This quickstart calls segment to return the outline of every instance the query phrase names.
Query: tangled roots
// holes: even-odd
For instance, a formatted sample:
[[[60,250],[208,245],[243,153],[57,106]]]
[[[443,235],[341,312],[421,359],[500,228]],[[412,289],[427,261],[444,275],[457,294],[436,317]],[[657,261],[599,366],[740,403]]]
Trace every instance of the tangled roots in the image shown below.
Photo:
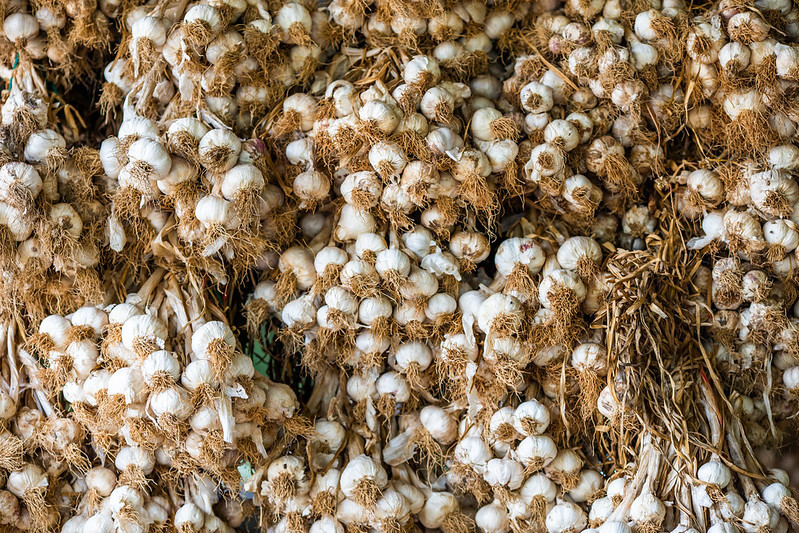
[[[24,452],[23,442],[16,436],[8,432],[0,433],[0,468],[10,472],[20,470],[24,464],[23,458]]]
[[[247,323],[247,330],[250,334],[252,336],[256,335],[260,327],[269,317],[271,308],[268,302],[262,299],[254,299],[245,306],[245,312]]]
[[[337,503],[335,493],[328,491],[323,491],[318,493],[311,503],[313,512],[318,516],[334,515]]]
[[[235,354],[234,349],[221,338],[217,338],[208,343],[207,351],[212,368],[216,377],[220,380],[224,380],[226,372],[229,368]]]
[[[501,313],[496,315],[490,325],[490,332],[498,337],[502,337],[520,333],[522,326],[522,318],[518,315],[510,313]]]
[[[220,173],[226,170],[227,161],[232,152],[231,148],[227,146],[215,146],[202,154],[199,158],[202,165],[211,171]]]
[[[405,377],[409,385],[412,389],[421,390],[424,386],[423,375],[423,371],[420,364],[414,361],[409,363],[404,370]]]
[[[799,504],[795,498],[788,496],[783,498],[780,502],[780,509],[787,519],[794,524],[799,524]]]
[[[504,442],[513,442],[516,436],[516,432],[512,424],[508,423],[503,423],[491,434],[497,441]]]
[[[279,274],[275,288],[275,295],[276,305],[281,308],[295,297],[297,293],[297,278],[293,271],[287,270]]]
[[[448,514],[444,520],[441,528],[444,533],[464,533],[474,531],[474,521],[459,511]]]
[[[529,271],[529,268],[524,263],[516,263],[514,267],[507,277],[505,289],[510,292],[516,292],[522,294],[537,294],[537,289],[534,280]]]
[[[749,110],[744,110],[739,113],[736,119],[729,122],[725,127],[725,137],[728,143],[728,148],[734,153],[760,153],[775,141],[775,136],[768,122],[766,117],[759,113]]]
[[[102,91],[99,101],[99,104],[102,114],[107,117],[115,118],[117,109],[122,103],[124,98],[124,94],[121,88],[112,82],[107,82],[103,84]]]
[[[383,273],[383,281],[387,290],[390,294],[398,299],[400,296],[400,290],[407,282],[407,278],[398,271],[396,270],[388,270]]]
[[[507,139],[516,141],[519,135],[519,129],[515,122],[510,117],[504,117],[493,120],[489,125],[489,128],[492,135],[498,140],[502,140]]]
[[[444,459],[443,453],[440,445],[433,437],[427,429],[420,425],[415,432],[412,441],[412,445],[416,446],[418,454],[418,459],[428,473],[432,473],[435,467],[442,464]]]
[[[577,261],[577,272],[581,279],[586,281],[590,281],[596,278],[596,277],[600,272],[600,267],[596,262],[588,257],[584,256]]]
[[[31,521],[34,531],[51,531],[58,519],[58,513],[53,514],[53,510],[50,504],[47,500],[47,487],[36,487],[27,489],[24,494],[23,499],[24,504],[30,515]]]
[[[199,155],[198,150],[199,140],[188,132],[184,131],[179,131],[170,135],[168,141],[169,150],[173,153],[180,156],[193,163],[197,163]]]
[[[498,208],[498,202],[496,196],[486,180],[481,176],[471,172],[460,184],[460,194],[470,207],[474,208],[478,213],[486,213],[490,220]]]
[[[204,47],[209,43],[213,36],[210,26],[207,22],[200,20],[195,20],[188,23],[184,23],[182,26],[182,35],[184,40],[188,44],[200,47]]]
[[[570,347],[585,332],[585,324],[582,320],[580,310],[580,303],[573,290],[561,286],[553,289],[549,294],[550,308],[552,312],[552,317],[545,325],[551,345],[563,344]]]
[[[146,491],[149,481],[141,468],[136,465],[129,465],[121,474],[119,478],[119,483],[122,485],[128,485],[142,491]]]
[[[471,494],[477,501],[481,505],[490,501],[493,496],[490,486],[486,481],[469,466],[455,461],[450,467],[448,474],[457,480],[455,488],[456,493],[461,494]]]
[[[590,370],[579,372],[579,379],[580,389],[579,396],[580,412],[583,420],[587,420],[591,418],[596,411],[597,400],[604,384],[600,378],[595,372]]]
[[[610,190],[618,192],[624,201],[635,201],[638,197],[639,193],[638,188],[633,177],[636,172],[623,155],[612,153],[604,156],[600,171]]]
[[[353,490],[353,500],[360,505],[368,509],[373,509],[381,496],[381,491],[375,480],[370,477],[362,477],[357,483]]]
[[[272,127],[272,133],[277,137],[281,137],[286,136],[300,129],[302,118],[299,112],[293,109],[288,109],[277,119]]]

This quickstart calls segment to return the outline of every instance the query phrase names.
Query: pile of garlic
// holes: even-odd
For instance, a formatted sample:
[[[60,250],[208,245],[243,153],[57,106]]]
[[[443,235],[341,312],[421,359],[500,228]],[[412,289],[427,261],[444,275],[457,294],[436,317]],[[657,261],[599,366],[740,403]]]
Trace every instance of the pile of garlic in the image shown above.
[[[599,243],[588,237],[561,238],[552,242],[520,237],[503,240],[495,255],[496,278],[488,278],[481,263],[488,254],[472,246],[467,257],[459,247],[467,235],[455,232],[445,252],[432,232],[421,225],[399,234],[363,233],[350,244],[334,245],[332,221],[307,214],[302,225],[314,227],[308,247],[294,246],[283,252],[278,263],[279,279],[259,283],[247,307],[254,326],[271,316],[283,323],[283,341],[318,381],[308,407],[319,417],[331,416],[328,406],[344,402],[341,423],[330,421],[339,433],[353,432],[376,447],[369,454],[382,470],[406,469],[428,481],[440,476],[448,497],[473,498],[486,510],[463,510],[479,524],[501,516],[502,523],[544,523],[557,494],[570,493],[566,508],[556,506],[551,520],[557,522],[561,512],[587,517],[586,503],[601,486],[601,474],[591,469],[583,470],[583,459],[574,451],[557,445],[567,427],[592,417],[601,382],[607,372],[607,357],[600,335],[586,336],[584,313],[589,316],[599,307],[604,289],[600,272],[603,254]],[[557,405],[570,394],[579,395],[582,409],[564,414]],[[546,498],[529,510],[524,489],[527,484]],[[295,481],[312,478],[313,465],[297,463]],[[545,434],[551,419],[557,421],[559,436]],[[465,256],[474,263],[471,273],[459,270]],[[262,487],[262,497],[278,490],[268,483]],[[295,500],[276,520],[289,519]],[[318,445],[332,453],[339,445],[326,442]],[[380,502],[355,501],[370,510]],[[566,389],[561,388],[561,371],[568,372]],[[334,493],[340,481],[328,480]],[[364,451],[348,452],[352,461]],[[280,508],[288,502],[280,500],[272,505]],[[344,510],[343,523],[353,520]]]
[[[731,390],[740,395],[734,400],[740,407],[748,439],[755,446],[764,445],[784,429],[790,430],[791,420],[799,404],[799,354],[797,340],[799,336],[799,308],[794,300],[793,306],[786,306],[795,290],[793,281],[752,263],[742,261],[736,257],[718,258],[712,270],[704,269],[696,274],[703,282],[702,287],[710,296],[713,307],[712,321],[707,326],[709,333],[705,346]]]
[[[785,533],[799,521],[799,506],[791,490],[788,474],[780,469],[771,469],[762,476],[749,475],[757,461],[746,448],[749,438],[748,427],[744,438],[744,426],[736,421],[723,429],[714,417],[710,391],[702,401],[709,423],[709,436],[715,449],[727,448],[729,454],[724,457],[713,452],[697,464],[690,464],[697,458],[688,458],[679,452],[666,439],[647,433],[639,442],[635,464],[628,465],[624,472],[611,477],[602,489],[604,496],[592,502],[589,514],[589,532],[669,531],[675,533],[697,533],[701,531],[719,533],[743,531],[749,533],[767,530]]]
[[[532,193],[539,207],[557,214],[574,226],[590,232],[593,225],[618,224],[607,216],[621,215],[634,206],[644,180],[662,167],[663,152],[654,145],[643,131],[630,132],[623,115],[613,123],[608,119],[614,108],[581,89],[576,103],[560,71],[549,69],[536,57],[517,58],[513,76],[502,83],[502,74],[485,73],[458,83],[445,77],[446,71],[435,57],[418,54],[406,62],[390,83],[399,85],[389,92],[388,82],[377,81],[363,91],[344,79],[329,84],[322,99],[309,92],[296,92],[284,100],[282,112],[269,129],[285,152],[284,171],[293,177],[292,195],[301,209],[330,210],[331,191],[345,199],[339,218],[338,239],[350,239],[358,227],[372,228],[384,217],[400,230],[416,221],[438,234],[454,233],[462,219],[492,236],[501,201]],[[594,216],[602,206],[602,224]],[[521,110],[510,101],[520,102]]]
[[[799,402],[799,310],[795,280],[799,250],[795,85],[797,9],[782,0],[760,0],[754,5],[686,6],[682,0],[454,1],[334,0],[320,4],[295,0],[71,1],[35,3],[35,17],[22,0],[5,6],[4,78],[12,81],[3,108],[0,156],[2,203],[0,261],[0,349],[5,351],[0,392],[0,524],[38,531],[225,531],[256,526],[280,532],[401,531],[599,533],[786,531],[799,512],[783,471],[762,472],[756,453],[793,429]],[[115,132],[98,150],[68,149],[61,132],[46,128],[52,117],[46,82],[68,85],[88,62],[68,59],[112,37],[107,18],[120,18],[119,52],[103,71],[102,118]],[[289,386],[261,377],[238,345],[235,295],[252,290],[245,316],[254,342],[264,323],[315,384],[302,405]],[[64,67],[42,78],[41,61]]]
[[[797,250],[799,243],[799,186],[793,176],[799,148],[783,139],[741,164],[724,164],[683,172],[676,177],[674,189],[675,202],[686,217],[702,224],[698,235],[687,242],[689,248],[705,253],[718,251],[706,267],[701,267],[694,276],[694,283],[710,306],[702,323],[709,334],[704,343],[729,388],[747,408],[742,411],[747,437],[753,445],[762,446],[777,438],[783,428],[789,429],[799,401],[799,352],[796,347],[799,336],[799,308],[797,302],[795,274],[799,265]]]
[[[473,425],[465,418],[458,423],[456,407],[442,409],[430,404],[418,412],[406,412],[396,421],[386,421],[387,425],[408,426],[384,445],[375,442],[356,425],[349,429],[341,423],[320,417],[316,422],[314,435],[308,439],[309,463],[302,456],[284,455],[258,470],[244,485],[254,496],[256,504],[272,510],[271,522],[279,529],[321,531],[366,528],[387,532],[411,527],[415,520],[425,527],[454,533],[476,527],[485,532],[509,531],[510,527],[535,530],[564,531],[587,525],[587,504],[595,499],[602,486],[602,475],[595,470],[583,467],[583,460],[575,450],[558,448],[546,431],[550,415],[546,407],[533,399],[512,408],[507,407],[494,414],[488,427]],[[434,446],[442,457],[427,457],[428,464],[440,461],[448,473],[436,479],[432,472],[408,461],[422,446],[430,453]],[[384,386],[388,380],[385,374],[379,380]],[[441,453],[453,447],[453,453]]]
[[[743,260],[763,264],[780,277],[789,277],[799,266],[796,252],[799,238],[799,186],[791,173],[799,166],[799,147],[794,144],[776,144],[764,156],[737,166],[728,165],[706,169],[702,168],[680,174],[677,178],[676,196],[678,204],[687,217],[701,222],[701,236],[690,240],[689,247],[699,250],[711,244],[723,247],[732,255],[737,255]]]

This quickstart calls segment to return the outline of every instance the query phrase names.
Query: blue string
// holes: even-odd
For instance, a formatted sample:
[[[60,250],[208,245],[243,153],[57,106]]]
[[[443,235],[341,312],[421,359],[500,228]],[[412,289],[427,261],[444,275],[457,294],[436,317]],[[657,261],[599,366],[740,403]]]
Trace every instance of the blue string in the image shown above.
[[[13,64],[12,68],[12,72],[16,69],[19,63],[19,53],[17,52],[15,56],[14,64]],[[12,75],[9,81],[8,86],[8,90],[11,90],[13,83],[13,75]]]

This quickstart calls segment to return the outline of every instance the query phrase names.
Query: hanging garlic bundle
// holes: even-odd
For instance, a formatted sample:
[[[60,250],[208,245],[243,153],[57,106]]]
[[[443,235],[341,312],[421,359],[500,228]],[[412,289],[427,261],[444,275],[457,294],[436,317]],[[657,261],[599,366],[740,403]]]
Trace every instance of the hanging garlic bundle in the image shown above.
[[[125,26],[131,37],[126,48],[106,69],[101,103],[108,112],[120,107],[127,98],[136,98],[138,111],[149,119],[166,121],[193,116],[199,105],[203,114],[212,117],[215,125],[233,128],[239,135],[248,136],[279,100],[284,90],[313,78],[317,67],[327,57],[321,47],[326,17],[313,17],[318,13],[299,3],[269,5],[265,2],[223,1],[202,1],[198,3],[146,6],[131,10],[125,19]]]
[[[501,198],[520,196],[522,189],[516,159],[519,152],[520,126],[517,116],[500,112],[500,81],[490,75],[477,76],[467,84],[444,79],[438,58],[419,54],[407,61],[399,75],[403,82],[390,92],[382,79],[360,92],[346,80],[337,80],[328,86],[322,97],[312,91],[292,94],[284,100],[282,113],[272,121],[270,132],[280,147],[284,147],[286,172],[294,176],[293,191],[301,208],[311,209],[327,198],[331,189],[346,199],[340,219],[368,228],[387,215],[391,224],[399,229],[408,229],[416,219],[437,234],[446,235],[456,232],[458,218],[462,213],[493,230]],[[341,225],[336,231],[338,239],[347,239],[354,229]],[[470,122],[470,132],[463,131],[462,122]],[[474,142],[472,147],[463,140],[469,134]]]
[[[605,533],[786,532],[799,518],[788,474],[765,468],[763,456],[794,434],[799,397],[799,310],[795,279],[799,246],[795,91],[799,10],[785,1],[759,1],[754,5],[602,1],[526,2],[335,0],[318,4],[297,1],[79,2],[4,5],[3,78],[7,80],[0,135],[0,268],[2,379],[0,383],[0,527],[39,531],[231,531],[254,526],[278,532],[378,531]],[[109,41],[111,18],[122,30],[90,128],[102,122],[115,133],[95,151],[69,147],[79,136],[71,109],[47,82],[66,88],[101,53],[75,56]],[[238,343],[244,321],[253,346],[261,342],[271,379],[263,378]],[[310,390],[276,382],[304,373],[312,379]],[[252,292],[240,317],[239,291]]]
[[[779,488],[780,481],[750,474],[763,469],[758,458],[752,453],[753,448],[777,441],[788,416],[795,412],[795,397],[775,384],[782,370],[791,366],[795,334],[791,306],[796,297],[790,281],[776,269],[759,268],[748,261],[751,256],[765,259],[765,254],[755,254],[752,248],[738,249],[736,256],[715,258],[712,270],[701,264],[702,256],[683,248],[663,252],[664,263],[650,271],[646,282],[631,283],[626,277],[663,245],[646,242],[640,251],[618,252],[607,260],[616,288],[609,296],[611,305],[601,313],[615,340],[608,348],[610,368],[609,384],[598,397],[597,408],[615,433],[638,432],[635,470],[612,483],[624,485],[623,493],[613,501],[619,487],[607,487],[608,500],[591,509],[595,525],[631,521],[636,527],[678,531],[729,531],[741,524],[746,532],[766,528],[787,531],[796,506],[789,493]],[[700,420],[702,438],[715,453],[695,452],[699,465],[691,467],[672,441],[661,439],[662,431],[680,433],[684,410],[666,396],[654,403],[638,401],[630,385],[636,381],[661,393],[663,387],[690,388]],[[684,178],[693,194],[717,203],[717,174],[699,169]],[[658,360],[665,344],[687,342],[685,352],[676,352],[655,366],[656,374],[650,374],[647,361]],[[651,432],[652,420],[643,415],[660,402],[658,409],[671,410],[678,418],[658,420],[659,432]],[[709,356],[700,381],[689,379],[687,367],[702,352]],[[628,342],[631,331],[657,331],[633,348]],[[635,315],[626,314],[628,309],[658,301],[648,311]],[[660,327],[664,316],[678,317],[667,332]],[[669,368],[669,383],[654,384],[665,368]],[[675,274],[685,267],[691,274]],[[724,407],[719,407],[719,396],[725,398]],[[668,501],[677,502],[673,509],[666,506]],[[771,267],[768,260],[758,266]]]
[[[250,358],[239,351],[232,331],[225,322],[208,318],[221,315],[218,310],[203,310],[202,295],[180,287],[175,276],[157,268],[138,292],[129,294],[126,302],[104,306],[85,306],[66,316],[50,315],[43,320],[33,344],[40,355],[41,364],[25,350],[18,352],[28,381],[37,388],[36,400],[45,414],[27,421],[30,431],[16,425],[22,448],[35,456],[43,452],[87,480],[77,492],[79,515],[72,524],[103,520],[123,528],[125,523],[166,524],[184,502],[165,492],[163,501],[146,492],[149,486],[182,486],[186,502],[199,505],[207,522],[217,512],[210,507],[218,500],[217,486],[225,486],[226,498],[236,499],[242,479],[237,467],[245,461],[254,469],[267,460],[268,451],[279,438],[289,441],[306,430],[293,391],[256,373]],[[33,498],[23,486],[17,495],[28,508]],[[5,463],[11,469],[19,468],[17,459],[9,455]],[[61,398],[71,409],[65,411]]]
[[[113,20],[121,15],[121,9],[105,9],[96,2],[69,1],[65,2],[35,2],[29,5],[25,2],[13,2],[3,7],[3,30],[0,45],[2,52],[0,75],[6,82],[18,78],[18,69],[38,69],[60,90],[69,89],[83,79],[94,77],[109,51],[114,35]]]
[[[792,142],[796,133],[796,125],[792,118],[793,97],[789,87],[794,80],[797,55],[795,49],[797,35],[795,27],[789,24],[786,32],[776,30],[768,21],[773,17],[784,17],[793,11],[789,4],[771,3],[765,5],[762,12],[734,8],[717,11],[690,29],[687,36],[685,50],[688,64],[697,88],[690,96],[689,125],[703,141],[712,147],[720,146],[733,152],[757,157],[779,142]]]
[[[323,232],[316,235],[310,247],[290,247],[279,257],[276,282],[263,281],[247,306],[255,325],[272,314],[280,317],[286,328],[285,334],[292,337],[291,350],[310,343],[301,355],[305,366],[315,372],[334,362],[351,367],[360,372],[383,366],[383,354],[395,333],[408,340],[397,351],[396,369],[417,387],[421,385],[422,374],[431,367],[432,359],[425,339],[438,340],[458,325],[451,320],[457,316],[457,301],[449,290],[460,275],[456,255],[439,250],[431,256],[436,240],[429,230],[419,226],[398,236],[392,233],[387,241],[381,234],[362,232],[348,245],[325,242],[335,230],[328,221]],[[405,247],[406,240],[420,241],[415,252]],[[450,266],[445,271],[441,268],[447,262]]]
[[[108,176],[117,182],[108,226],[110,247],[114,251],[138,261],[145,254],[152,254],[158,262],[194,273],[207,272],[224,284],[229,278],[224,265],[232,265],[236,273],[261,263],[270,247],[285,240],[289,222],[282,207],[283,194],[277,186],[267,183],[263,143],[255,139],[242,141],[226,127],[210,128],[198,119],[186,118],[173,121],[162,138],[160,128],[154,121],[132,114],[122,122],[118,137],[112,137],[103,142],[99,157]]]
[[[532,336],[545,338],[554,323],[543,319],[537,326],[524,323],[540,304],[536,276],[545,264],[546,250],[553,255],[545,272],[565,272],[578,288],[578,304],[585,295],[584,281],[593,285],[603,259],[601,249],[593,239],[582,237],[564,238],[561,248],[531,239],[511,239],[499,248],[509,250],[497,256],[498,278],[488,287],[470,291],[473,274],[459,273],[460,258],[474,257],[478,266],[486,252],[468,249],[454,234],[450,242],[451,254],[440,251],[434,233],[420,225],[400,234],[390,230],[387,236],[364,231],[349,242],[336,245],[335,229],[328,220],[320,233],[308,235],[308,247],[291,247],[280,256],[277,281],[261,281],[247,306],[256,324],[271,316],[285,324],[283,336],[291,353],[299,351],[303,364],[319,381],[313,403],[324,408],[340,394],[353,407],[348,424],[351,430],[383,441],[382,462],[395,469],[412,467],[419,477],[432,475],[447,464],[449,489],[459,495],[469,494],[485,504],[492,493],[515,524],[543,524],[558,486],[587,502],[599,488],[598,477],[583,468],[583,459],[567,449],[560,455],[557,438],[545,433],[553,418],[560,419],[557,391],[514,404],[508,390],[522,386],[528,363],[555,372],[569,353],[554,346],[535,358],[527,353],[523,343]],[[578,373],[568,375],[571,382],[596,383],[606,370],[606,356],[600,349],[594,357],[573,356],[573,364]],[[283,508],[296,494],[282,487],[287,483],[275,478],[262,494],[290,494],[271,505]],[[414,404],[440,394],[460,400],[442,409],[431,404],[417,410]],[[529,478],[531,494],[540,496],[533,510],[518,510]],[[449,276],[461,276],[458,300],[445,289]],[[372,497],[351,503],[363,512],[380,505]],[[302,473],[292,474],[292,486],[309,477],[307,466],[297,465]],[[586,404],[594,405],[599,390],[586,390]],[[506,286],[519,298],[500,292],[489,294]],[[556,254],[570,270],[556,268]],[[447,384],[441,391],[431,387],[434,383]],[[506,275],[518,280],[510,286]],[[342,486],[346,499],[354,497]],[[465,435],[457,427],[470,428]]]
[[[77,147],[69,151],[64,137],[51,127],[47,95],[38,88],[39,79],[35,71],[20,66],[14,82],[2,107],[2,165],[0,169],[0,230],[2,242],[0,260],[3,275],[0,288],[4,318],[15,316],[40,320],[50,312],[69,312],[86,303],[101,303],[103,291],[97,271],[107,210],[105,197],[107,186],[96,152],[88,147]]]

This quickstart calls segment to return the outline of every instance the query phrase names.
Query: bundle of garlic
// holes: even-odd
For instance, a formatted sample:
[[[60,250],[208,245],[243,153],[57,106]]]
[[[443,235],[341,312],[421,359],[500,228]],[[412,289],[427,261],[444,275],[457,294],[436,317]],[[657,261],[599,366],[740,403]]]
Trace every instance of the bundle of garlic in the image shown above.
[[[563,445],[569,431],[591,416],[608,368],[601,335],[587,336],[583,314],[592,315],[599,307],[605,286],[601,282],[602,247],[589,237],[566,237],[554,227],[552,241],[518,237],[503,241],[495,254],[496,279],[487,278],[480,263],[488,256],[488,239],[473,232],[455,232],[449,240],[449,251],[441,250],[447,241],[420,225],[401,233],[389,229],[387,235],[365,231],[341,243],[336,231],[348,222],[314,214],[301,219],[309,245],[289,247],[278,260],[278,280],[260,282],[247,306],[252,327],[272,316],[283,324],[282,338],[291,355],[296,352],[317,383],[307,407],[342,433],[374,444],[369,456],[383,471],[404,469],[429,482],[446,471],[447,492],[488,505],[473,518],[479,525],[497,518],[516,525],[546,523],[549,504],[563,491],[582,506],[601,485],[601,474],[590,469],[582,473],[583,458]],[[342,486],[346,499],[365,498],[333,508],[343,523],[367,516],[370,526],[380,528],[377,496],[351,494]],[[273,520],[295,520],[295,499],[279,499],[269,504],[277,510]],[[294,483],[313,478],[314,466],[295,461]],[[557,513],[586,517],[587,507],[558,507],[552,520],[568,520]],[[457,512],[449,528],[458,528],[461,512],[456,504],[433,522],[440,528],[447,514]],[[579,389],[581,410],[565,409],[564,400]],[[530,508],[520,491],[529,483],[531,494],[545,498]],[[352,462],[363,453],[363,446],[347,453]],[[280,493],[274,484],[266,484],[262,494]],[[340,445],[324,443],[325,454],[333,453]],[[552,419],[556,421],[553,436],[545,433]],[[466,260],[478,268],[460,270]],[[336,417],[327,407],[339,405]],[[527,402],[515,399],[526,392]],[[538,374],[540,386],[529,378]]]
[[[795,273],[799,267],[799,189],[796,184],[795,65],[798,10],[785,1],[687,6],[680,0],[495,1],[335,0],[320,4],[298,1],[222,0],[126,2],[36,2],[35,18],[16,0],[5,7],[9,90],[3,110],[0,183],[7,183],[1,280],[3,357],[0,404],[1,523],[41,531],[229,531],[254,525],[279,532],[402,531],[692,532],[787,531],[799,515],[786,473],[766,470],[757,457],[795,430],[799,400],[799,317]],[[118,53],[106,69],[101,106],[116,134],[103,142],[98,156],[85,148],[66,153],[65,133],[48,129],[49,99],[36,62],[52,52],[51,65],[99,41],[107,22],[99,13],[122,20]],[[245,307],[248,330],[255,343],[265,328],[287,354],[282,363],[312,377],[310,396],[259,375],[237,344],[235,293],[256,275],[261,277]],[[64,83],[83,62],[57,74]],[[217,285],[226,285],[222,304],[213,295]]]
[[[3,23],[3,31],[0,37],[0,77],[12,86],[23,70],[35,70],[55,86],[55,95],[76,85],[83,85],[95,78],[110,54],[113,42],[118,40],[113,21],[122,15],[122,3],[118,0],[69,0],[62,2],[46,0],[4,2],[0,17]],[[43,79],[40,89],[46,94]],[[68,102],[82,106],[83,102]]]
[[[797,12],[791,2],[765,2],[758,9],[722,3],[691,26],[685,39],[686,71],[691,80],[685,96],[689,107],[687,118],[688,125],[698,137],[705,151],[725,151],[750,157],[763,153],[776,143],[796,140],[797,129],[794,85],[798,58],[796,45],[799,40],[799,27],[796,23]]]
[[[556,213],[583,231],[591,228],[597,208],[606,206],[621,215],[636,197],[645,178],[662,168],[663,152],[642,131],[630,132],[632,126],[618,118],[611,133],[610,105],[583,93],[589,102],[569,101],[562,72],[546,68],[540,57],[517,58],[514,76],[502,83],[502,74],[486,74],[464,79],[467,84],[446,79],[446,71],[435,57],[419,55],[407,61],[400,72],[390,71],[395,80],[378,81],[360,93],[351,82],[339,79],[328,86],[321,100],[310,93],[295,93],[283,100],[283,113],[273,121],[270,131],[284,148],[286,173],[294,175],[293,192],[300,208],[311,209],[328,201],[331,189],[346,199],[340,218],[372,225],[371,218],[388,218],[392,225],[403,230],[416,220],[437,233],[451,232],[454,224],[465,216],[493,231],[501,200],[534,192],[540,208]],[[507,100],[521,101],[521,111]],[[386,84],[400,82],[390,93]]]
[[[284,455],[256,472],[246,485],[255,495],[256,504],[271,510],[270,523],[291,531],[354,528],[369,528],[383,533],[408,528],[417,520],[424,527],[452,533],[477,528],[486,532],[504,532],[528,528],[532,530],[567,531],[587,524],[587,505],[597,497],[602,485],[602,475],[595,470],[583,467],[583,459],[571,449],[559,449],[545,432],[550,416],[546,408],[534,399],[497,412],[491,421],[491,429],[471,427],[466,419],[458,424],[456,412],[429,405],[418,413],[405,414],[401,423],[410,426],[383,447],[371,445],[357,428],[348,430],[342,423],[321,418],[315,424],[315,434],[307,441],[310,452],[308,461],[297,455]],[[452,457],[447,460],[448,473],[435,481],[408,461],[417,445],[405,436],[423,433],[434,446],[456,445]]]
[[[52,312],[68,313],[85,304],[102,303],[104,291],[97,270],[107,214],[107,203],[104,195],[108,186],[96,151],[86,147],[78,147],[68,150],[65,139],[51,127],[48,100],[36,87],[30,77],[20,76],[12,87],[2,107],[2,139],[0,143],[0,238],[0,269],[3,275],[0,279],[0,313],[6,322],[14,318],[25,327],[24,320],[31,319],[35,322]]]
[[[190,503],[198,507],[200,520],[214,520],[218,502],[239,500],[243,473],[267,462],[271,454],[280,454],[308,425],[299,414],[296,397],[288,386],[272,382],[255,372],[251,359],[238,350],[235,336],[225,321],[208,319],[224,315],[163,269],[156,269],[138,292],[129,294],[124,303],[83,307],[67,315],[50,315],[41,322],[38,332],[12,358],[22,363],[18,379],[31,389],[36,409],[22,408],[16,417],[18,447],[38,460],[52,461],[55,465],[38,487],[56,483],[61,475],[70,471],[81,481],[73,483],[72,502],[78,506],[74,524],[108,524],[118,528],[147,527],[153,522],[176,524],[179,506]],[[48,490],[40,512],[48,512],[59,500]],[[24,492],[11,490],[29,508],[35,504]],[[13,457],[7,457],[2,466],[13,472],[19,469]],[[168,503],[149,497],[154,486]]]
[[[318,81],[314,78],[316,69],[327,57],[327,17],[320,9],[297,2],[271,3],[261,0],[202,0],[195,3],[152,3],[129,10],[124,22],[130,36],[117,58],[107,66],[101,104],[109,113],[129,99],[136,101],[139,113],[153,120],[169,121],[199,114],[212,116],[241,135],[249,135],[280,100],[287,89],[312,81],[323,86],[329,82],[321,72]]]
[[[700,453],[698,457],[688,457],[675,447],[675,443],[646,432],[638,441],[638,452],[635,464],[628,465],[624,473],[612,477],[604,488],[605,496],[592,502],[589,518],[592,531],[670,531],[675,533],[744,531],[753,533],[764,530],[786,532],[799,523],[799,507],[789,487],[790,480],[784,471],[770,470],[763,475],[761,468],[751,451],[750,431],[738,420],[733,420],[727,427],[722,427],[712,389],[703,384],[699,407],[707,423],[706,432],[711,451]]]
[[[783,430],[792,431],[797,402],[773,381],[780,375],[772,360],[790,361],[796,330],[786,314],[796,298],[791,280],[781,279],[734,258],[716,259],[713,271],[702,265],[703,256],[673,242],[679,231],[662,212],[654,230],[661,235],[649,235],[643,248],[631,251],[618,250],[607,259],[608,304],[596,316],[608,332],[608,384],[597,399],[597,409],[605,419],[609,433],[602,439],[614,465],[627,465],[626,476],[607,485],[607,497],[626,486],[616,501],[598,500],[592,511],[597,525],[606,521],[619,529],[618,521],[642,530],[691,531],[737,531],[788,530],[790,522],[797,520],[796,505],[783,475],[761,476],[765,470],[751,450],[766,444],[774,446]],[[618,442],[636,441],[636,452],[615,447]],[[645,277],[633,281],[632,274],[646,270]]]
[[[796,378],[799,359],[796,340],[799,333],[799,320],[795,308],[796,295],[793,280],[731,257],[716,260],[712,271],[704,270],[697,273],[697,278],[703,278],[701,287],[705,293],[709,293],[712,305],[711,314],[705,325],[710,334],[705,342],[705,349],[715,360],[716,366],[735,402],[745,406],[744,411],[748,437],[754,446],[763,445],[793,428],[792,419],[799,403]]]
[[[711,255],[709,266],[696,270],[694,283],[710,306],[703,310],[702,326],[711,334],[705,341],[705,349],[712,356],[729,392],[759,404],[747,417],[748,437],[757,445],[779,438],[782,430],[793,426],[792,419],[797,407],[795,367],[799,366],[797,298],[795,277],[799,262],[797,255],[799,211],[799,186],[791,175],[799,149],[794,144],[777,144],[769,149],[764,157],[751,160],[737,167],[730,164],[718,166],[713,170],[701,168],[676,176],[675,202],[687,218],[701,222],[700,235],[688,241],[688,246],[704,255]]]
[[[136,266],[152,262],[191,276],[209,274],[218,282],[226,284],[232,272],[234,281],[246,269],[268,262],[270,250],[287,241],[292,231],[292,215],[283,204],[283,193],[278,185],[266,182],[267,170],[263,143],[257,139],[243,141],[225,127],[210,128],[203,121],[193,118],[181,118],[163,126],[130,111],[120,127],[118,136],[105,139],[100,150],[100,159],[107,175],[114,181],[111,214],[108,223],[110,249]]]
[[[475,220],[471,224],[493,226],[498,210],[498,191],[494,191],[494,177],[505,176],[508,166],[515,166],[517,128],[508,117],[490,115],[482,123],[478,114],[472,117],[472,125],[493,123],[504,131],[491,138],[501,142],[489,154],[466,144],[459,111],[464,109],[473,92],[467,85],[443,80],[436,60],[426,56],[415,56],[401,72],[405,82],[390,92],[380,79],[363,91],[358,91],[351,82],[339,79],[328,86],[321,100],[310,93],[294,93],[283,101],[283,113],[271,124],[270,131],[285,156],[281,157],[286,173],[293,177],[292,196],[300,209],[330,211],[339,208],[331,203],[331,190],[344,199],[335,232],[339,240],[353,239],[360,227],[375,228],[379,220],[387,218],[396,229],[407,229],[418,219],[424,226],[440,234],[451,233],[461,214]]]

